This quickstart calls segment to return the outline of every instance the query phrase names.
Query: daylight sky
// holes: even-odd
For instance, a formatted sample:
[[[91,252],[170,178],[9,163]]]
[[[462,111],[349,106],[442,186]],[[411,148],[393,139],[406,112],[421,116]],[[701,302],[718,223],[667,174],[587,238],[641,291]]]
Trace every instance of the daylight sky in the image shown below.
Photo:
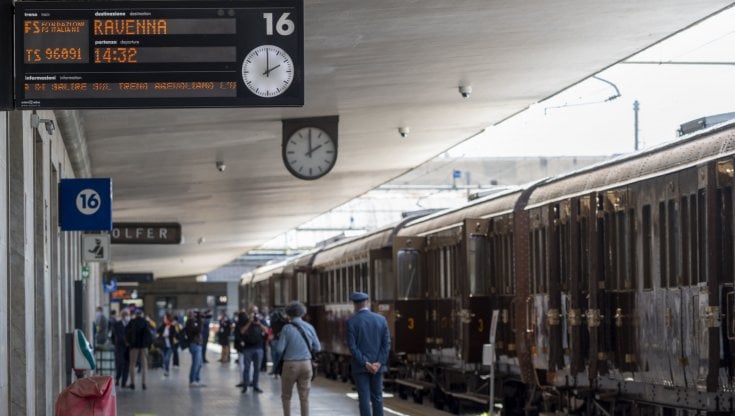
[[[618,86],[621,96],[611,101],[604,101],[615,94],[614,88],[605,82],[591,78],[548,100],[531,105],[528,110],[498,125],[490,127],[483,134],[460,145],[444,155],[455,158],[464,155],[496,157],[501,156],[518,156],[605,155],[634,151],[634,129],[633,102],[639,100],[639,138],[642,148],[676,139],[676,131],[680,124],[703,116],[735,112],[735,9],[731,8],[630,58],[626,62],[663,62],[663,64],[644,64],[622,63],[596,75]],[[698,64],[678,64],[683,62],[694,62]]]

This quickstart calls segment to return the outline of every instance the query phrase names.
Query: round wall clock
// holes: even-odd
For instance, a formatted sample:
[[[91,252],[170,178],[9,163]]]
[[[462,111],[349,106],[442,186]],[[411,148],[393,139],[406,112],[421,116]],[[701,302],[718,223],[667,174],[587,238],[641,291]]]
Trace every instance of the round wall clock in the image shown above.
[[[297,130],[287,138],[282,147],[282,155],[285,166],[293,175],[300,179],[309,180],[317,179],[325,175],[334,167],[337,157],[337,146],[335,141],[328,133],[321,129],[316,127],[304,127]]]
[[[261,97],[269,98],[278,96],[285,92],[291,84],[294,78],[294,65],[290,56],[282,48],[272,45],[262,45],[255,48],[247,54],[242,65],[242,78],[247,88],[253,93]]]

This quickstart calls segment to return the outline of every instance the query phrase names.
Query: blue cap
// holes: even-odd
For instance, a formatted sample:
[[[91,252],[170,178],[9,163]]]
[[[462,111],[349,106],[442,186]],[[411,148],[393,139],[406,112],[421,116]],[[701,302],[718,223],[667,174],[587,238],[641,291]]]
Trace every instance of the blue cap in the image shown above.
[[[360,292],[353,292],[350,298],[353,302],[361,302],[365,301],[369,299],[369,297],[366,293]]]

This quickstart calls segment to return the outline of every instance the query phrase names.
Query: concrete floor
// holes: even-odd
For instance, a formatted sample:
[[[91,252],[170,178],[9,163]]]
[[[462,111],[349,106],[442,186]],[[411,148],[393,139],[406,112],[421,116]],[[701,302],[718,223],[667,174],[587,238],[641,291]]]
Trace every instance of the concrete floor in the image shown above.
[[[250,390],[243,395],[235,386],[239,381],[237,366],[234,362],[223,364],[218,362],[219,355],[218,346],[211,346],[207,354],[208,364],[204,364],[201,374],[201,380],[205,387],[193,388],[188,387],[188,374],[191,361],[190,354],[186,350],[181,355],[181,368],[172,370],[168,378],[164,378],[162,369],[149,369],[146,391],[141,390],[139,374],[136,380],[136,390],[132,391],[126,388],[117,388],[117,400],[118,416],[147,416],[190,415],[194,416],[225,415],[273,416],[282,414],[280,380],[261,372],[260,386],[265,392],[257,395]],[[313,383],[310,395],[310,414],[320,416],[359,415],[357,400],[351,384],[329,380],[323,377],[317,377]],[[430,404],[420,405],[395,398],[388,393],[385,398],[385,414],[403,416],[445,416],[449,414],[436,410]],[[299,415],[299,405],[297,393],[294,388],[292,400],[292,415]]]

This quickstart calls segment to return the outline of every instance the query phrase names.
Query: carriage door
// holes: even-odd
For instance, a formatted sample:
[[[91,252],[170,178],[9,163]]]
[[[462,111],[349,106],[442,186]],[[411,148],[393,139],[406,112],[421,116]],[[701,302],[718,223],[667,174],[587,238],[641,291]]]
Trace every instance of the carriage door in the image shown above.
[[[460,346],[454,343],[459,340],[462,327],[469,322],[470,317],[458,299],[453,304],[458,288],[458,276],[463,275],[464,264],[459,260],[465,258],[460,249],[460,235],[453,229],[438,234],[426,237],[426,246],[424,247],[427,283],[425,291],[427,292],[427,348],[437,350],[454,349],[455,354]],[[453,311],[465,311],[455,315]]]
[[[423,251],[424,247],[424,239],[419,237],[396,237],[393,248],[394,252],[394,263],[396,271],[396,281],[395,319],[392,334],[395,353],[424,353],[426,349],[426,328],[427,303],[424,297],[424,273],[425,268]]]
[[[585,359],[589,353],[589,333],[583,326],[583,312],[588,309],[589,256],[588,229],[591,205],[589,196],[572,199],[569,208],[569,236],[568,301],[565,308],[567,329],[569,334],[570,370],[572,376],[581,373],[585,370]]]
[[[733,286],[735,277],[733,233],[733,179],[734,165],[732,159],[721,161],[717,163],[718,196],[717,203],[719,210],[717,229],[721,233],[718,237],[718,256],[720,260],[719,269],[721,278],[719,282],[721,286],[721,303],[724,320],[720,323],[724,326],[720,332],[723,338],[722,347],[723,361],[722,366],[727,369],[727,374],[720,373],[719,386],[728,385],[733,386],[735,373],[735,294]]]
[[[549,310],[548,281],[548,267],[547,237],[548,227],[546,227],[548,207],[533,209],[529,211],[531,221],[530,236],[530,269],[529,296],[524,300],[527,318],[526,331],[530,342],[534,368],[538,370],[549,370],[549,329],[559,325],[559,315],[548,320],[546,315]]]
[[[635,305],[636,283],[636,236],[635,229],[636,213],[633,192],[627,189],[606,192],[605,211],[605,242],[606,252],[605,269],[606,309],[604,313],[611,318],[607,322],[607,334],[604,339],[609,352],[615,355],[609,357],[611,365],[623,372],[631,372],[636,370],[637,356],[636,336],[634,322],[637,315]]]
[[[482,361],[482,348],[489,340],[490,323],[493,309],[498,309],[497,303],[493,304],[490,295],[491,286],[488,274],[490,267],[490,259],[488,255],[491,251],[487,234],[489,221],[485,220],[466,219],[464,225],[466,257],[467,261],[466,286],[462,299],[468,299],[467,309],[460,312],[467,316],[467,323],[462,325],[463,329],[461,338],[463,342],[462,355],[468,363],[478,363]]]
[[[698,197],[698,171],[695,167],[679,172],[678,177],[679,190],[678,195],[679,206],[678,215],[680,225],[681,243],[681,273],[677,281],[681,295],[681,339],[682,343],[681,356],[677,362],[673,363],[675,368],[684,373],[686,383],[689,388],[693,388],[700,377],[699,373],[700,361],[700,347],[698,341],[701,337],[697,329],[701,327],[700,318],[699,302],[700,298],[706,300],[706,283],[703,278],[705,274],[700,272],[703,265],[702,261],[706,256],[706,242],[699,242],[703,237],[703,212],[699,206]],[[706,375],[706,359],[702,375],[703,379]]]
[[[490,289],[495,299],[494,303],[500,311],[496,339],[496,349],[498,356],[516,357],[515,314],[515,277],[513,263],[514,252],[513,247],[513,237],[512,216],[508,216],[492,219],[489,227],[490,243],[489,252],[492,257],[490,264]]]
[[[373,311],[384,316],[388,322],[393,322],[395,318],[395,311],[393,303],[396,291],[395,283],[393,277],[393,265],[392,252],[390,248],[378,249],[370,250],[369,255],[369,271],[367,284],[369,288],[365,288],[365,292],[374,294],[375,303]]]

